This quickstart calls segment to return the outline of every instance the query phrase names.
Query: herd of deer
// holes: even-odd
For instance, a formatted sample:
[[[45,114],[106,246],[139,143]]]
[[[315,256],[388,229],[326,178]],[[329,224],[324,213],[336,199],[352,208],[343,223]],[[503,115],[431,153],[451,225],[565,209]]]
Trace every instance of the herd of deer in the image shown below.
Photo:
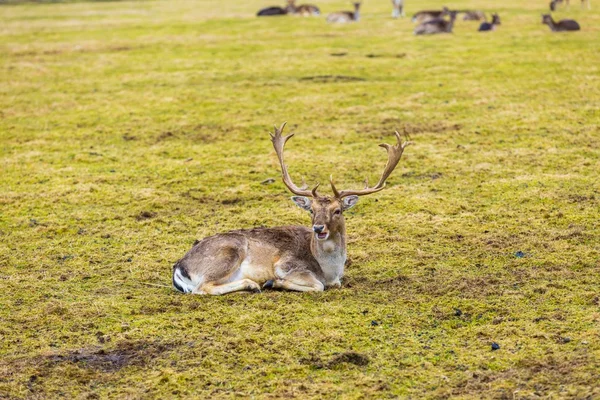
[[[415,35],[423,35],[443,33],[452,33],[455,21],[459,13],[464,13],[464,21],[485,21],[480,24],[478,32],[494,31],[501,24],[499,14],[492,14],[492,21],[488,23],[485,15],[482,11],[462,10],[456,10],[452,11],[445,7],[441,10],[435,10],[419,11],[414,15],[412,21],[420,23],[414,30]],[[274,6],[261,9],[256,15],[261,16],[290,15],[311,16],[320,16],[320,10],[317,6],[310,4],[295,5],[296,0],[287,0],[287,5],[283,7]],[[340,11],[332,13],[327,16],[327,22],[338,23],[357,22],[360,18],[360,2],[353,2],[354,11]],[[572,20],[562,20],[555,23],[550,14],[544,14],[541,22],[548,25],[552,31],[571,31],[580,30],[579,24]],[[393,7],[392,14],[393,19],[404,15],[404,0],[392,0]],[[559,4],[566,3],[570,8],[570,0],[551,0],[549,9],[554,12]],[[589,0],[581,0],[582,8],[587,1],[588,10],[590,7]]]

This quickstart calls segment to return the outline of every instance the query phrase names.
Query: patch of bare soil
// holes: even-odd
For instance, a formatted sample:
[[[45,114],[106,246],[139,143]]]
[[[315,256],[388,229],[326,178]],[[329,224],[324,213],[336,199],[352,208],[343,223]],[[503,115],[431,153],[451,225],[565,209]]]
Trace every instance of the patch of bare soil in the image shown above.
[[[380,280],[376,281],[375,284],[385,286],[387,287],[392,286],[398,286],[403,284],[409,281],[411,279],[410,278],[404,275],[399,275],[397,276]]]
[[[205,204],[216,203],[216,201],[214,197],[209,195],[205,195],[198,189],[193,188],[181,193],[182,198],[183,197],[190,198],[198,202],[198,203]]]
[[[299,79],[302,81],[309,81],[317,83],[328,83],[347,82],[366,81],[366,79],[358,77],[339,75],[320,75],[318,76],[313,76],[303,77]]]
[[[148,211],[143,211],[139,213],[135,218],[139,221],[145,220],[153,218],[157,216],[157,214],[156,212]]]
[[[44,56],[42,55],[56,55],[68,53],[91,53],[114,52],[124,52],[140,48],[143,46],[114,45],[116,46],[98,47],[82,47],[80,46],[50,49],[28,50],[16,51],[10,54],[11,55],[17,57]]]
[[[595,202],[596,198],[594,195],[588,195],[570,194],[566,197],[568,198],[569,202],[574,203]]]
[[[231,198],[229,198],[221,200],[221,204],[226,205],[231,205],[239,203],[243,201],[242,199],[235,197]]]
[[[540,397],[553,397],[549,394],[559,392],[562,385],[573,384],[591,389],[592,394],[597,388],[597,383],[593,374],[578,374],[589,365],[589,358],[583,355],[579,355],[566,359],[560,359],[550,356],[540,359],[521,360],[514,367],[504,371],[479,370],[472,372],[472,378],[464,381],[452,390],[453,396],[485,392],[496,382],[510,382],[515,388],[536,381],[533,385],[536,389],[536,394]],[[588,397],[584,396],[580,398],[596,398],[592,396]],[[506,398],[514,398],[510,396]]]
[[[380,54],[370,53],[365,56],[365,57],[370,58],[402,58],[406,57],[406,53],[401,53],[393,55],[387,54]]]
[[[310,357],[299,360],[301,364],[309,365],[313,367],[318,369],[327,368],[327,369],[335,367],[342,364],[351,364],[359,366],[364,366],[368,365],[370,361],[368,357],[362,354],[351,351],[335,355],[332,359],[328,361],[324,361],[319,357],[314,354],[311,354]]]
[[[344,352],[334,357],[326,364],[327,368],[331,368],[336,366],[340,364],[346,363],[355,365],[360,366],[364,366],[368,365],[370,361],[368,357],[362,354],[355,352]]]
[[[176,347],[174,343],[166,343],[141,341],[139,342],[123,342],[118,344],[116,348],[111,350],[99,349],[83,349],[71,351],[66,353],[46,356],[42,357],[41,364],[47,368],[51,368],[61,364],[74,364],[84,368],[105,372],[113,372],[130,365],[142,366],[149,360],[154,358]]]
[[[166,353],[182,345],[181,344],[143,341],[128,341],[117,344],[116,348],[108,349],[97,346],[68,351],[56,354],[44,355],[28,358],[22,357],[12,360],[0,360],[0,382],[13,380],[15,371],[31,370],[31,374],[26,384],[31,392],[44,392],[38,385],[47,377],[65,370],[60,368],[69,365],[79,367],[79,372],[70,371],[68,379],[75,379],[83,383],[88,383],[97,373],[110,374],[129,366],[147,367],[152,360],[162,357]],[[99,340],[101,344],[108,340]]]
[[[236,131],[238,128],[230,126],[226,126],[214,124],[195,124],[165,131],[160,133],[155,140],[157,143],[169,140],[177,140],[183,139],[195,142],[208,143],[213,143],[227,137],[231,137],[231,133]]]
[[[463,127],[459,124],[454,124],[447,122],[433,122],[420,124],[408,123],[403,121],[399,118],[386,118],[375,124],[369,123],[363,124],[358,128],[358,132],[362,132],[370,137],[381,138],[394,132],[395,131],[408,136],[423,134],[432,134],[449,132],[461,130]]]

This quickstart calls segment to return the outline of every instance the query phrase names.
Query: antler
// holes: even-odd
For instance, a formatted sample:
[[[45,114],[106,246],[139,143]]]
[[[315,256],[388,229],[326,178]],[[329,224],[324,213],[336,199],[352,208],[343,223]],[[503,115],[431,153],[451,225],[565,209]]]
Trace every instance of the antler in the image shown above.
[[[352,195],[362,196],[377,192],[381,190],[385,187],[385,182],[399,162],[404,150],[412,142],[408,141],[402,143],[401,137],[397,130],[395,133],[397,140],[397,144],[393,146],[383,143],[378,146],[386,148],[388,155],[388,160],[381,177],[378,182],[374,187],[369,187],[367,178],[365,181],[365,188],[361,190],[343,190],[338,192],[334,184],[332,175],[330,177],[330,181],[332,189],[336,198],[340,199]]]
[[[294,134],[291,134],[286,136],[282,136],[282,132],[287,122],[284,122],[279,129],[275,125],[274,130],[274,134],[270,134],[273,145],[278,157],[281,166],[283,182],[293,194],[301,196],[307,196],[318,197],[317,190],[319,183],[312,191],[307,189],[307,185],[303,182],[303,187],[297,187],[292,181],[287,170],[283,157],[284,147],[286,143]]]

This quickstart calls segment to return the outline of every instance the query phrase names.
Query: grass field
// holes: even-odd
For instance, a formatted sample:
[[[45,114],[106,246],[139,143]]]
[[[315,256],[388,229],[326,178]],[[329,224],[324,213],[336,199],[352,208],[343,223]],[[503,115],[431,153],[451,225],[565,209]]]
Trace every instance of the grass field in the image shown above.
[[[600,398],[600,68],[600,3],[592,2],[592,11],[580,10],[578,2],[555,14],[555,18],[575,18],[583,26],[579,33],[554,34],[540,22],[548,1],[407,1],[408,15],[425,8],[475,8],[499,13],[503,23],[497,33],[479,34],[476,22],[458,21],[453,36],[414,37],[410,18],[391,20],[389,0],[365,1],[361,22],[342,26],[326,25],[324,17],[256,19],[254,12],[270,2],[257,0],[231,2],[176,1],[122,2],[0,6],[0,157],[0,398],[350,398]],[[286,150],[291,174],[314,184],[334,173],[339,187],[358,187],[366,175],[375,182],[386,158],[378,143],[392,141],[395,128],[414,140],[384,191],[364,198],[346,215],[350,262],[342,288],[315,294],[270,291],[216,297],[183,295],[170,288],[172,264],[190,249],[195,239],[235,228],[309,223],[309,216],[289,201],[267,133],[285,120],[296,135]],[[318,1],[324,14],[349,7],[347,1]]]

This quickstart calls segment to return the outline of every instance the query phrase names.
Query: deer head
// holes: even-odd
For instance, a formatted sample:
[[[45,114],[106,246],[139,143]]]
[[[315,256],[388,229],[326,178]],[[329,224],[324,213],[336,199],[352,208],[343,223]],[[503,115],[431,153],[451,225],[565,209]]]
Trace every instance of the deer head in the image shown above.
[[[542,24],[546,24],[551,25],[554,23],[550,14],[542,14]]]
[[[333,193],[333,197],[320,195],[317,191],[319,183],[312,190],[308,190],[306,185],[299,187],[295,185],[291,179],[284,161],[283,153],[285,144],[294,134],[283,136],[282,133],[286,123],[279,128],[275,127],[274,134],[271,134],[271,139],[279,160],[282,172],[283,182],[294,195],[291,199],[295,204],[311,213],[312,219],[312,226],[316,240],[327,240],[332,233],[344,232],[344,223],[343,212],[351,208],[357,203],[360,196],[378,192],[385,187],[385,182],[397,165],[405,149],[411,142],[402,142],[400,134],[396,131],[397,144],[393,146],[386,144],[379,144],[388,151],[388,161],[378,182],[374,187],[369,187],[368,180],[365,179],[365,188],[357,190],[338,190],[335,186],[331,175],[330,182]]]

